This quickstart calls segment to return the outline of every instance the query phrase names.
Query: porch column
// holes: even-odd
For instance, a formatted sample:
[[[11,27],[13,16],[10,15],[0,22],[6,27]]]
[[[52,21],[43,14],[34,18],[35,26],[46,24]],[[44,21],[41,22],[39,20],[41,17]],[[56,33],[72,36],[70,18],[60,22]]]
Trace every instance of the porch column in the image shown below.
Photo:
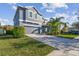
[[[40,26],[38,29],[38,34],[40,34]]]

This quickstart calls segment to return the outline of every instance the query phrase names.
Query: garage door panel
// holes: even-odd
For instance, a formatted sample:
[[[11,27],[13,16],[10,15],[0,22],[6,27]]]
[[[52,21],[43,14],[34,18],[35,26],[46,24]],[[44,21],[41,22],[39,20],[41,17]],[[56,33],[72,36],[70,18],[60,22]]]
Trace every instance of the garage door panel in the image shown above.
[[[26,28],[26,32],[27,34],[31,34],[35,33],[33,34],[38,33],[38,29],[36,32],[35,30],[39,28],[31,27],[25,27]]]

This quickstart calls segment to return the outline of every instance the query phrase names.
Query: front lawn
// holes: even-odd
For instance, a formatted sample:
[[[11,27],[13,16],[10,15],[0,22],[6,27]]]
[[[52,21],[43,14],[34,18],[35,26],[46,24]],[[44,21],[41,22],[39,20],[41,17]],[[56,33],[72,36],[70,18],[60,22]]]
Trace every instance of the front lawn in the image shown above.
[[[0,35],[0,56],[41,56],[46,55],[52,51],[54,50],[54,48],[43,43],[35,40],[31,38],[26,36],[27,37],[19,38],[5,37],[1,37]]]
[[[69,38],[70,39],[74,39],[74,38],[79,36],[79,35],[75,34],[62,34],[58,35],[58,37]]]

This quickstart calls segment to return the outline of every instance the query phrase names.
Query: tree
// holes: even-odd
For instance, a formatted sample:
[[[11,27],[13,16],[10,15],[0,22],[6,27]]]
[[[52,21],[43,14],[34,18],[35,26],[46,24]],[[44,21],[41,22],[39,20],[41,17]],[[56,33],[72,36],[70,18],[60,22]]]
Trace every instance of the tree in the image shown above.
[[[59,18],[55,17],[57,18],[50,18],[50,21],[46,24],[51,27],[50,32],[48,33],[53,34],[55,35],[60,34],[61,30],[60,29],[61,25],[65,23],[59,21],[65,17],[57,17]]]

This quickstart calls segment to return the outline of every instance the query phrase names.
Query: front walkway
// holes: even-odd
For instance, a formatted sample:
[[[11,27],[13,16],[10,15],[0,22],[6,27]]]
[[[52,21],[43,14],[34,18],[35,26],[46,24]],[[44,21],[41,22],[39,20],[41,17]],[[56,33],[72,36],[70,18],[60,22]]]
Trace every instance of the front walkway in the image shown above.
[[[26,34],[29,36],[35,39],[45,43],[46,44],[47,44],[53,47],[57,47],[55,48],[59,49],[52,52],[49,54],[47,55],[50,56],[73,56],[71,55],[75,56],[79,56],[79,40],[77,39],[78,40],[74,39],[69,39],[57,37],[48,35],[39,35],[35,34],[37,35],[33,34]]]

